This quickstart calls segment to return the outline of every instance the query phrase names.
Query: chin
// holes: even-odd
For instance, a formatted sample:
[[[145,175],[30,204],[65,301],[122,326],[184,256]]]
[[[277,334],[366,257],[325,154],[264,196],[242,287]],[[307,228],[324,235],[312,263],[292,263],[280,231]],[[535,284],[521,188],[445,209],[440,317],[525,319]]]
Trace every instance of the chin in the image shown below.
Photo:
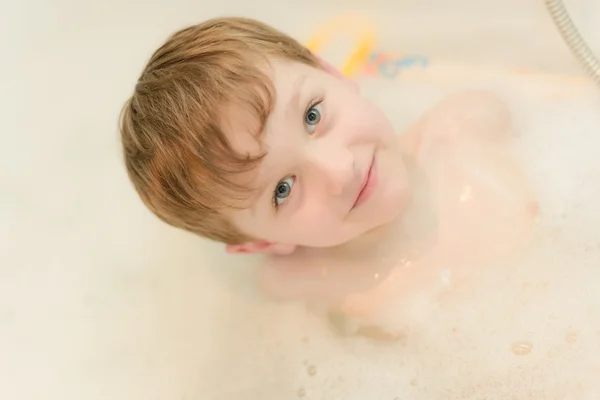
[[[331,248],[340,246],[352,241],[360,237],[364,234],[375,228],[370,226],[365,226],[358,229],[350,231],[340,232],[333,234],[333,233],[326,238],[320,238],[323,240],[319,240],[307,245],[307,247],[322,248]]]
[[[374,209],[377,215],[373,220],[377,221],[376,227],[392,222],[402,215],[407,208],[410,198],[410,190],[406,187],[399,187],[388,192],[381,200]]]
[[[394,208],[382,209],[378,219],[377,218],[369,229],[369,231],[374,229],[382,227],[391,223],[398,219],[403,213],[404,209],[405,208],[395,207]]]

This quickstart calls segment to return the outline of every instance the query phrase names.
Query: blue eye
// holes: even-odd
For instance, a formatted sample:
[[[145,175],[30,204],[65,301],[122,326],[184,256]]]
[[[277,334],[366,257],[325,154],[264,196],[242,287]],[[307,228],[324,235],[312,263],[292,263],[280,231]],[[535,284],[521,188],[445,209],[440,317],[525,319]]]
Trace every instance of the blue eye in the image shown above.
[[[313,133],[317,125],[320,121],[322,116],[322,107],[320,103],[314,105],[310,107],[306,113],[304,118],[304,122],[309,133]]]
[[[295,177],[290,177],[283,180],[278,183],[273,194],[273,203],[275,207],[277,207],[284,203],[290,195],[295,181]]]

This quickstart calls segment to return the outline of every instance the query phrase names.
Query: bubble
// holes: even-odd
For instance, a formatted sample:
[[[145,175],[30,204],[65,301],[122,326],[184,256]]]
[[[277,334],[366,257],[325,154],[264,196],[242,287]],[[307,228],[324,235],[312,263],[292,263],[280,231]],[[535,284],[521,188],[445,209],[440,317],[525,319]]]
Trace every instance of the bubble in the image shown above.
[[[533,346],[532,342],[523,340],[522,340],[512,343],[511,348],[512,353],[516,355],[528,355],[532,350]]]
[[[577,332],[568,332],[565,336],[565,341],[568,343],[575,343],[578,339],[579,336]]]
[[[526,207],[528,213],[532,216],[538,216],[540,211],[539,206],[540,205],[536,202],[529,202]]]
[[[440,281],[443,286],[449,286],[452,284],[452,280],[451,271],[448,269],[442,269],[440,272],[439,277]]]
[[[472,199],[472,190],[471,186],[467,185],[464,185],[459,196],[459,202],[463,203],[468,201]]]

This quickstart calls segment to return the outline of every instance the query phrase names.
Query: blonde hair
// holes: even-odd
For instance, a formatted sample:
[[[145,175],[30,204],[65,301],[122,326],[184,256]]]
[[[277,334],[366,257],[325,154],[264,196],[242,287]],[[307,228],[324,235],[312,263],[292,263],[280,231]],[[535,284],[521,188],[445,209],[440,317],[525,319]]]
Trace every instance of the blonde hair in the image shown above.
[[[255,20],[240,18],[217,18],[176,32],[151,57],[138,81],[133,94],[123,108],[120,119],[120,126],[125,163],[129,177],[143,202],[155,215],[170,225],[190,231],[209,239],[234,244],[253,239],[237,230],[223,212],[234,207],[238,207],[251,190],[234,178],[237,174],[254,169],[262,158],[236,153],[223,132],[224,110],[233,104],[242,106],[254,118],[258,129],[251,134],[259,136],[271,111],[276,94],[271,81],[263,69],[268,57],[278,57],[307,64],[318,68],[320,64],[314,55],[291,37]]]

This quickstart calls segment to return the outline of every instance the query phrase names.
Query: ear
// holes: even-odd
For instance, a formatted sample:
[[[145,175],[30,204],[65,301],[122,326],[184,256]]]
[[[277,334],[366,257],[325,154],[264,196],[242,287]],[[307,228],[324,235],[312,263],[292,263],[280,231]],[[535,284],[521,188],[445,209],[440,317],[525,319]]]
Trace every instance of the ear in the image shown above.
[[[265,241],[258,241],[254,242],[250,242],[241,244],[227,245],[226,248],[227,253],[234,254],[253,254],[260,253],[278,255],[288,255],[294,252],[296,248],[296,245],[269,242]]]
[[[315,54],[314,56],[316,57],[320,64],[323,69],[328,73],[342,80],[347,83],[351,84],[355,89],[358,89],[358,85],[353,81],[344,75],[336,68],[321,57]]]

